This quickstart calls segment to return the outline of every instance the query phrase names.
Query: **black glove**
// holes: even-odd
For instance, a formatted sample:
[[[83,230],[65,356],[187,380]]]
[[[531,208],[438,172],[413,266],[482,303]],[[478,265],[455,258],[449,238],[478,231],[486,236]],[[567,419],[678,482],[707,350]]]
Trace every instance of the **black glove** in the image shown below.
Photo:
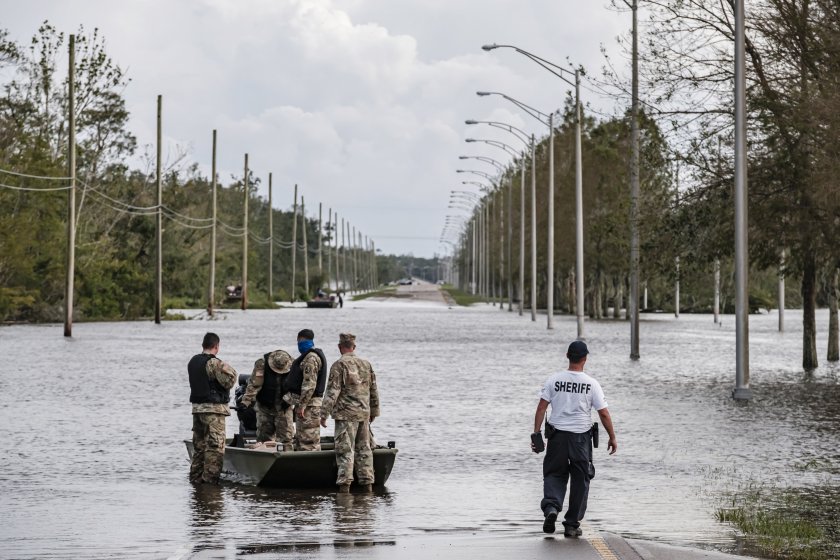
[[[545,450],[545,446],[541,431],[538,431],[531,434],[532,450],[536,453],[540,453]]]

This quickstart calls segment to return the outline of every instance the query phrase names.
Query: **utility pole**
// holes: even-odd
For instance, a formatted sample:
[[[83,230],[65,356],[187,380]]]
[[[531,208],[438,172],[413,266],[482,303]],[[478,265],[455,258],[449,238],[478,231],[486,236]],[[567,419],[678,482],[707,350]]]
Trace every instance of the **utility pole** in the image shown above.
[[[308,266],[308,256],[307,233],[307,221],[305,211],[305,206],[304,197],[301,195],[301,216],[302,232],[303,252],[304,274],[304,283],[305,291],[308,299],[310,296]]]
[[[335,261],[335,266],[336,292],[340,292],[340,283],[341,273],[339,247],[339,243],[338,216],[337,211],[334,217],[334,224],[333,233],[334,239]]]
[[[318,241],[318,262],[319,274],[322,279],[323,277],[323,261],[322,257],[323,241],[323,235],[322,212],[322,204],[323,203],[319,202]]]
[[[296,265],[297,243],[297,201],[298,187],[295,183],[294,190],[293,219],[291,256],[292,264],[292,282],[290,298],[291,303],[294,303],[296,299]]]
[[[162,95],[157,95],[157,101],[156,172],[157,198],[156,229],[156,265],[155,304],[154,319],[156,324],[161,324],[162,300],[162,176],[161,178],[162,167]]]
[[[249,181],[248,154],[246,153],[244,157],[244,165],[243,194],[244,198],[243,227],[243,247],[242,268],[241,309],[247,311],[247,296],[248,274],[248,239],[249,235],[248,226],[249,198]]]
[[[328,241],[327,253],[328,267],[327,283],[328,291],[331,290],[332,268],[332,254],[331,247],[334,236],[334,232],[332,229],[332,210],[333,209],[329,208],[328,213],[328,219],[327,226],[330,231],[330,238]]]
[[[512,302],[513,300],[513,286],[512,273],[513,269],[512,258],[513,230],[512,205],[513,187],[513,178],[511,177],[508,187],[507,196],[507,237],[508,241],[507,246],[507,279],[508,311],[513,312]],[[450,258],[450,267],[449,274],[452,274],[451,265],[451,256]]]
[[[215,304],[215,275],[216,253],[217,202],[217,173],[216,169],[217,141],[217,132],[214,128],[212,135],[212,164],[211,171],[212,177],[211,181],[212,197],[212,217],[210,259],[210,272],[208,296],[208,314],[211,318],[215,316],[214,306]]]
[[[628,302],[630,317],[631,343],[630,358],[637,361],[640,357],[639,344],[639,276],[640,270],[639,207],[639,162],[640,158],[639,141],[638,42],[638,26],[637,22],[638,0],[632,0],[632,82],[630,184],[631,191],[630,222],[631,231],[630,296]]]
[[[547,251],[547,284],[546,288],[547,302],[547,329],[553,329],[554,265],[554,156],[554,113],[552,112],[549,116],[548,122],[549,126],[549,181],[548,204],[548,228]]]
[[[272,174],[270,171],[269,175],[268,196],[269,205],[268,212],[268,223],[269,233],[268,237],[269,241],[268,246],[269,250],[268,267],[268,293],[269,305],[273,308],[273,235],[274,231],[273,224],[273,189]]]
[[[347,290],[347,280],[348,276],[347,267],[347,250],[345,232],[345,220],[342,216],[341,225],[341,254],[342,262],[341,267],[343,275],[342,276],[342,287],[344,292],[348,291]]]
[[[680,257],[679,254],[675,257],[675,273],[676,277],[675,284],[675,318],[679,318],[680,308]],[[675,209],[678,209],[679,201],[679,163],[677,160],[676,167],[676,172],[675,176],[676,180],[675,199]],[[679,252],[679,245],[678,250]]]
[[[353,286],[358,293],[359,289],[358,262],[358,249],[356,237],[356,230],[355,225],[352,229],[352,235],[351,239],[353,266]]]
[[[715,258],[714,265],[714,300],[713,304],[714,324],[720,324],[720,262],[719,258]]]
[[[74,298],[75,254],[76,204],[75,200],[76,188],[75,103],[75,35],[71,34],[69,38],[68,53],[69,57],[68,78],[68,176],[70,180],[70,187],[68,191],[67,247],[66,266],[64,337],[72,337]]]
[[[745,23],[744,0],[734,0],[735,14],[735,166],[735,281],[736,319],[736,384],[732,394],[733,399],[746,400],[752,398],[749,386],[749,310],[748,294],[747,179],[746,159],[745,44]]]
[[[499,219],[498,224],[499,252],[498,282],[499,308],[500,311],[504,310],[504,306],[505,270],[505,244],[504,242],[506,222],[504,218],[505,204],[505,190],[500,184],[498,194],[498,215]]]

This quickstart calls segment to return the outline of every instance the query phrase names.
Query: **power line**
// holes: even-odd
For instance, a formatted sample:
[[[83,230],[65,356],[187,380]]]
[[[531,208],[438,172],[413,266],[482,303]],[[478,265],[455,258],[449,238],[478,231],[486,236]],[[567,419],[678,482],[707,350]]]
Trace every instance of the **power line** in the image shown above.
[[[70,177],[42,176],[26,174],[9,170],[0,169],[0,173],[26,178],[45,180],[63,180],[65,181],[73,179]]]

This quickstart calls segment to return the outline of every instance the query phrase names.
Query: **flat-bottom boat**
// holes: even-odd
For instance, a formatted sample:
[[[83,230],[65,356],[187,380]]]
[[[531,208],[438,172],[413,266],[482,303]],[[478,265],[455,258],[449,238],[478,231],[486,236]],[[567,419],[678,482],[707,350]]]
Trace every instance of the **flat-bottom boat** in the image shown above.
[[[333,438],[325,435],[321,440],[321,451],[277,451],[272,448],[260,448],[254,449],[240,446],[243,438],[228,439],[225,449],[223,471],[235,481],[245,484],[279,488],[330,488],[336,486],[337,468]],[[398,451],[391,441],[387,447],[377,445],[373,450],[373,458],[375,479],[374,484],[378,486],[384,485],[390,475]],[[192,440],[184,440],[191,460],[194,451]]]

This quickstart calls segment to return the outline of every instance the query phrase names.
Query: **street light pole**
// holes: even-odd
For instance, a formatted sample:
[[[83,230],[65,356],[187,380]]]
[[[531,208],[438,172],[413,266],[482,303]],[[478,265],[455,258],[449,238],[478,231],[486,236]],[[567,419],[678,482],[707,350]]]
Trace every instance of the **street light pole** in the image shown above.
[[[745,23],[744,0],[734,0],[735,14],[735,143],[735,269],[736,323],[736,384],[731,397],[737,400],[747,400],[751,398],[751,391],[749,387],[749,319],[748,285],[747,188],[746,151],[745,48]]]
[[[536,232],[536,182],[535,159],[535,138],[533,134],[531,136],[532,158],[531,181],[531,315],[532,321],[536,321],[536,294],[537,290],[536,285],[537,263]]]
[[[550,113],[549,118],[549,181],[548,206],[548,229],[547,252],[547,329],[553,329],[554,265],[554,175],[554,113]]]
[[[639,215],[639,162],[640,158],[639,147],[639,107],[638,78],[638,26],[637,22],[638,0],[632,0],[632,81],[630,179],[631,195],[630,221],[631,233],[630,293],[629,302],[631,341],[630,358],[637,361],[640,357],[639,342],[639,284],[640,262]]]
[[[583,237],[584,233],[583,226],[583,203],[582,180],[582,153],[581,124],[580,83],[579,70],[575,70],[576,106],[576,274],[577,304],[576,308],[577,314],[577,337],[581,340],[584,336],[584,272]]]

